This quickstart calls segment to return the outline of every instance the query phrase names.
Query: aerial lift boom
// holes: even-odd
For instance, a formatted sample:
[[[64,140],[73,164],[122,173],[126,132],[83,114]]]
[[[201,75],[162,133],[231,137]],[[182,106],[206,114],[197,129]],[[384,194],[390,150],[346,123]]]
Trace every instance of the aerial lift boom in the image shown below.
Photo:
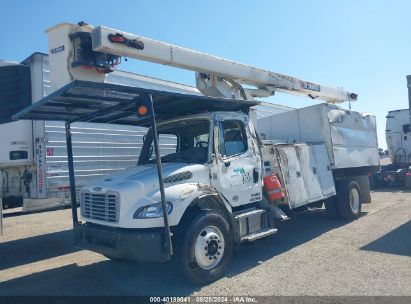
[[[357,100],[357,94],[348,92],[342,89],[323,86],[316,83],[309,82],[285,75],[268,71],[214,56],[178,46],[136,35],[101,26],[94,27],[80,22],[78,26],[70,24],[61,24],[49,29],[49,44],[52,60],[61,52],[67,52],[63,46],[68,43],[63,39],[69,39],[73,49],[71,66],[67,67],[71,72],[74,78],[80,79],[84,77],[72,71],[80,67],[94,67],[99,72],[104,74],[113,70],[120,62],[121,56],[139,59],[194,71],[196,72],[196,85],[203,94],[209,96],[230,98],[240,100],[251,100],[255,97],[267,97],[273,95],[276,91],[290,94],[307,96],[313,99],[319,99],[332,103],[339,103],[347,101],[353,101]],[[83,80],[93,80],[88,70]],[[244,88],[243,85],[255,87],[254,89]]]

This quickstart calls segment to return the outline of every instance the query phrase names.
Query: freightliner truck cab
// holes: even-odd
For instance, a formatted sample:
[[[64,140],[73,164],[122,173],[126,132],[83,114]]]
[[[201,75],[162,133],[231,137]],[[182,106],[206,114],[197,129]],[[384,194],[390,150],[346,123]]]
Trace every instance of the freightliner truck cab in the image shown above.
[[[213,269],[220,264],[222,259],[229,259],[233,246],[233,231],[230,227],[233,223],[225,215],[233,213],[233,209],[243,206],[254,207],[254,203],[262,201],[262,163],[260,150],[254,127],[247,114],[240,112],[209,112],[166,121],[158,124],[158,134],[163,146],[168,143],[169,148],[161,150],[161,157],[169,223],[176,237],[184,231],[190,231],[189,236],[184,240],[180,238],[185,245],[183,249],[191,266],[197,262],[200,268]],[[89,229],[84,230],[78,234],[79,245],[86,248],[89,246],[111,258],[127,258],[139,260],[161,260],[166,258],[162,256],[162,230],[157,228],[164,227],[163,215],[155,157],[153,150],[153,131],[149,128],[143,144],[137,166],[120,173],[97,180],[82,189],[80,193],[81,219],[86,222]],[[100,230],[100,225],[132,232],[129,237],[110,238],[106,236],[117,230]],[[271,234],[275,232],[268,222],[259,229]]]

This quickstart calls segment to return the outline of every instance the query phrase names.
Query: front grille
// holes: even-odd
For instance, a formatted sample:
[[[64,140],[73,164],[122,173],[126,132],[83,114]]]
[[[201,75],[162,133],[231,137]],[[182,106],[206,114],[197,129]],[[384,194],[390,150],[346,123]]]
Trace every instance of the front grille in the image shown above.
[[[81,191],[81,212],[83,217],[85,218],[107,222],[112,223],[117,223],[119,219],[120,199],[118,192],[108,191],[105,193],[98,193],[85,191]]]

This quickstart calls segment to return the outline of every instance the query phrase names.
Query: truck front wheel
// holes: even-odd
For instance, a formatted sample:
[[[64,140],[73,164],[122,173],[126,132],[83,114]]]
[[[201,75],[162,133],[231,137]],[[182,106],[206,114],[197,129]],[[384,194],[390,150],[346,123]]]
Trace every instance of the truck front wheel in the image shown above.
[[[341,180],[337,185],[337,204],[339,213],[342,218],[349,220],[357,219],[361,212],[362,201],[360,187],[358,183],[354,180]]]
[[[229,232],[229,225],[226,219],[221,215],[215,212],[202,210],[198,216],[191,222],[187,228],[182,245],[181,260],[182,269],[187,278],[193,283],[198,284],[202,284],[214,281],[223,275],[231,259],[233,248],[233,240]]]

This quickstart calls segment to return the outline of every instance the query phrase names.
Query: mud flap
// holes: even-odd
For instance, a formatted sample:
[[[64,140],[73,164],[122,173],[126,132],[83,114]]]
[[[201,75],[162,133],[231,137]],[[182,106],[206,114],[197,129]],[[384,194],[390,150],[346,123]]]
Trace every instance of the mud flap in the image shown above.
[[[357,176],[353,177],[353,181],[354,180],[359,184],[360,188],[362,201],[361,203],[364,204],[371,203],[372,199],[371,200],[370,188],[369,179],[367,175],[360,175],[362,176]]]

